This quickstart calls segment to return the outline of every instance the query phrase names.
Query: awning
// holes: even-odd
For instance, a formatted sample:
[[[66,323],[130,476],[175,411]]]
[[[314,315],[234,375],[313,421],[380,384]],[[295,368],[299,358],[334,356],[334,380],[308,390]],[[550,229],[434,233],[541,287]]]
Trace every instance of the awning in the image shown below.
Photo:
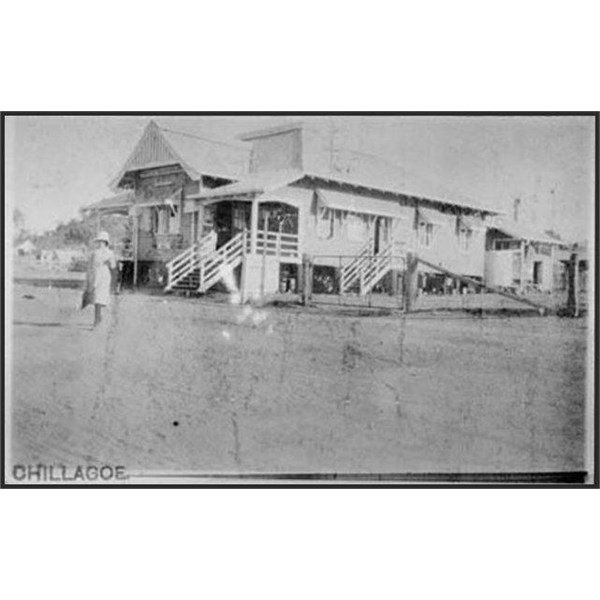
[[[274,191],[285,187],[297,181],[303,177],[302,173],[296,170],[283,170],[279,171],[270,171],[258,173],[254,173],[239,181],[215,188],[209,189],[203,189],[199,193],[188,195],[189,199],[201,199],[204,204],[225,199],[234,199],[248,197],[252,197],[256,195]]]
[[[408,217],[402,210],[402,208],[398,202],[393,200],[385,200],[361,196],[340,192],[327,190],[327,191],[317,190],[317,201],[319,207],[361,214],[389,217],[397,219],[407,219]]]
[[[542,243],[554,245],[564,245],[566,242],[553,239],[544,234],[541,234],[535,231],[530,231],[523,227],[514,225],[509,227],[502,225],[494,225],[493,228],[510,238],[526,240],[526,241]]]
[[[129,191],[107,198],[103,199],[84,208],[84,211],[91,214],[127,214],[134,201],[134,193]]]
[[[444,216],[437,211],[427,208],[420,207],[416,209],[416,214],[417,224],[421,223],[434,225],[439,226],[443,226],[448,224],[448,220],[444,218]]]
[[[468,230],[477,231],[482,231],[486,229],[484,222],[480,219],[470,216],[461,215],[457,216],[459,228],[463,228]]]
[[[167,207],[173,210],[175,206],[179,204],[181,198],[182,188],[180,188],[168,197],[163,199],[151,199],[151,200],[139,203],[136,203],[135,207]]]

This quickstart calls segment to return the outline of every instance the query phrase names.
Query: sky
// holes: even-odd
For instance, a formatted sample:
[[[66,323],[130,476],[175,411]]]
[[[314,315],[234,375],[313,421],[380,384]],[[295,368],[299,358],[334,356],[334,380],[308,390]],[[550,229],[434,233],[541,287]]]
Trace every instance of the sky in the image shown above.
[[[594,196],[594,122],[592,117],[468,117],[412,116],[298,117],[276,116],[254,117],[158,117],[153,120],[166,128],[190,132],[241,147],[245,144],[236,139],[239,134],[288,121],[309,121],[335,128],[343,145],[379,156],[454,190],[482,205],[512,214],[513,199],[521,198],[522,216],[540,230],[553,229],[568,241],[580,241],[591,238]],[[46,117],[6,117],[6,199],[9,210],[19,208],[25,216],[25,228],[35,232],[47,230],[78,216],[80,208],[112,194],[108,186],[131,152],[152,116],[69,117],[50,116]]]

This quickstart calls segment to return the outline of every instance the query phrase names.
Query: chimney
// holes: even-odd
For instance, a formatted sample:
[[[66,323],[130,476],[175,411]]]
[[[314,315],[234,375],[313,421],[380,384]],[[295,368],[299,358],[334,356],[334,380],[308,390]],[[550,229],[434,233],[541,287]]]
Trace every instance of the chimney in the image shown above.
[[[303,166],[303,127],[301,123],[292,123],[242,135],[239,139],[252,143],[252,153],[250,171],[255,172],[290,170],[301,170]]]
[[[519,220],[519,214],[521,202],[522,201],[518,198],[514,200],[513,205],[513,220],[514,220],[516,224]]]

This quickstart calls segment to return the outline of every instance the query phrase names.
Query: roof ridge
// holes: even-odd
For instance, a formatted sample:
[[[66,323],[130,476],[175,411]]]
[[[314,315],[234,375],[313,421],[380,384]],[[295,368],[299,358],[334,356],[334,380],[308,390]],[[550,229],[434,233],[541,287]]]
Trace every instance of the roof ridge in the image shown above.
[[[173,134],[191,138],[206,142],[224,146],[234,148],[248,154],[249,150],[245,145],[240,144],[236,144],[203,136],[197,134],[193,134],[188,132],[180,131],[164,127],[158,127],[162,131]]]

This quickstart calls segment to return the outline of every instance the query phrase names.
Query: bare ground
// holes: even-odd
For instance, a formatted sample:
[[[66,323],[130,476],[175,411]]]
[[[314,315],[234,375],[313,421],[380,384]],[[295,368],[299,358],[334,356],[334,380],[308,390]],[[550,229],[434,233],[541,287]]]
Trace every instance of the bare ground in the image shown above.
[[[582,320],[532,317],[495,318],[449,317],[352,316],[293,308],[250,309],[192,299],[127,294],[116,297],[101,330],[91,330],[91,310],[80,311],[78,290],[16,285],[13,320],[12,462],[74,465],[108,463],[125,465],[128,472],[201,473],[270,472],[448,472],[555,471],[583,469],[586,323]]]

